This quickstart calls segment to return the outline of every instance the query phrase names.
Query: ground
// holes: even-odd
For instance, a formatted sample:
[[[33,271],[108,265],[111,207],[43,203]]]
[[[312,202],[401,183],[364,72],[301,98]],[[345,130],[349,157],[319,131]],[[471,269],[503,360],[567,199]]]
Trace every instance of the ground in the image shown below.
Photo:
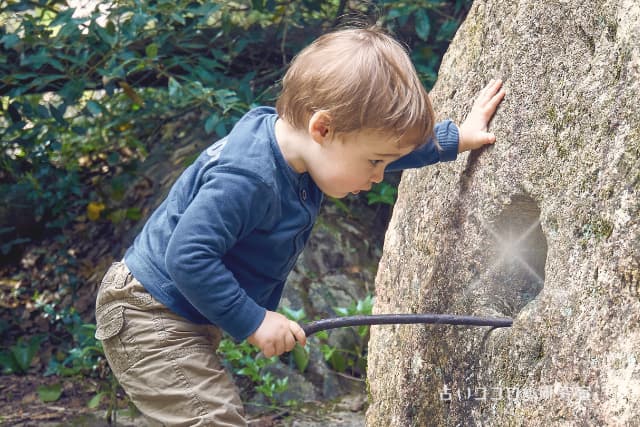
[[[88,403],[95,395],[100,384],[90,379],[83,379],[81,383],[76,379],[61,379],[54,376],[28,375],[0,375],[0,425],[27,427],[35,426],[42,427],[75,426],[105,427],[110,425],[105,420],[109,402],[104,401],[96,408],[89,408]],[[320,427],[331,426],[354,427],[364,426],[364,414],[366,407],[366,396],[361,392],[341,398],[338,402],[308,402],[294,410],[281,410],[274,413],[257,416],[250,420],[250,427]],[[135,409],[128,408],[128,404],[121,391],[117,392],[119,409],[115,425],[142,427],[148,425]],[[38,386],[55,384],[62,382],[62,395],[57,401],[49,403],[42,402],[37,391]]]

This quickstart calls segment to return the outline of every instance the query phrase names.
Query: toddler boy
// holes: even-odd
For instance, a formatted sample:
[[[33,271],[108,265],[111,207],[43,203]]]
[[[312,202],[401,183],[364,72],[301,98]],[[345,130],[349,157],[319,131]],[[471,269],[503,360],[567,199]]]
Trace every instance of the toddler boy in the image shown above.
[[[470,113],[460,128],[448,120],[434,126],[432,105],[403,46],[378,29],[345,29],[321,36],[293,60],[285,76],[276,108],[262,107],[249,111],[224,138],[212,144],[182,173],[161,205],[154,211],[121,262],[114,263],[105,276],[98,293],[96,307],[97,333],[114,374],[137,407],[150,419],[168,426],[246,426],[237,390],[215,356],[222,329],[238,340],[247,339],[268,357],[290,351],[297,341],[304,346],[306,339],[301,327],[275,311],[286,279],[309,236],[324,194],[337,198],[367,190],[382,180],[384,171],[417,167],[456,159],[457,153],[495,142],[495,137],[486,128],[504,94],[500,81],[491,81],[480,93]]]

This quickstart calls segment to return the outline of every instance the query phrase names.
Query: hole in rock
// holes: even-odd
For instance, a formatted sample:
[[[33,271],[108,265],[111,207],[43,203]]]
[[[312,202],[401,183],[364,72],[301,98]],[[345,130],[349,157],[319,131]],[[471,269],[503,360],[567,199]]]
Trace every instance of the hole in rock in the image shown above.
[[[480,299],[480,305],[503,315],[514,317],[541,292],[544,284],[547,242],[540,224],[540,211],[535,201],[527,195],[513,196],[511,201],[495,219],[481,222],[485,232],[486,270],[472,286],[472,290]]]

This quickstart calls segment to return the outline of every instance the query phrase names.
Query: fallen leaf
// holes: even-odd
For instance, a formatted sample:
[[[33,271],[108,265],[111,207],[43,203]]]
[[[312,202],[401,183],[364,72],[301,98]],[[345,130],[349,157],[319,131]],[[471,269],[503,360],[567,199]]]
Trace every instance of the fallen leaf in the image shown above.
[[[38,396],[42,402],[50,402],[57,401],[60,397],[62,393],[62,387],[60,383],[56,383],[49,385],[41,385],[37,387]]]

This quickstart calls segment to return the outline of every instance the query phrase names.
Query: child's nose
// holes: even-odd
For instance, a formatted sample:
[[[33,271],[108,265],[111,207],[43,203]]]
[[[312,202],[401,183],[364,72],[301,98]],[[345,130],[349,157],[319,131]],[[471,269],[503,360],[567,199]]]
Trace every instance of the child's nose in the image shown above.
[[[372,174],[371,181],[374,183],[379,183],[383,180],[384,174],[384,167],[380,167],[375,169],[373,176]]]

